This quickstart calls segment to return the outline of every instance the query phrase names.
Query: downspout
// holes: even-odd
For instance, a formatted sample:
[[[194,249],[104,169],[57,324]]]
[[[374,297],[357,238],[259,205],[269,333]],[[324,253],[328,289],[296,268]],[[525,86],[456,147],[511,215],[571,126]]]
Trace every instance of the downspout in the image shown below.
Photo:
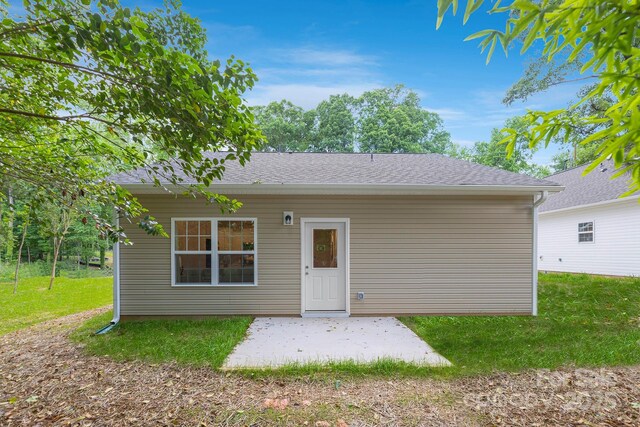
[[[548,191],[544,190],[546,191],[542,191],[541,194],[540,198],[536,201],[534,202],[533,207],[536,208],[538,207],[547,200],[548,196]]]
[[[538,241],[538,207],[548,199],[548,191],[542,191],[539,198],[535,200],[532,206],[533,223],[532,238],[533,247],[532,250],[532,315],[537,317],[538,311],[538,297],[537,299],[538,285],[537,251]]]
[[[113,248],[113,318],[109,324],[95,332],[95,334],[104,334],[108,332],[116,326],[120,319],[120,248],[119,237]],[[117,230],[119,227],[119,220],[116,214],[115,217],[115,226]]]

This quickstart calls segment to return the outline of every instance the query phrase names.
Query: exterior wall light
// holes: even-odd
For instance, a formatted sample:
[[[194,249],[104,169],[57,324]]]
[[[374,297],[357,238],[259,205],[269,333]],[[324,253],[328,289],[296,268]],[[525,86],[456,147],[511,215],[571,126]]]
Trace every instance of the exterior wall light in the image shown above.
[[[294,218],[293,216],[293,212],[289,211],[285,211],[284,213],[283,211],[283,225],[293,225]]]

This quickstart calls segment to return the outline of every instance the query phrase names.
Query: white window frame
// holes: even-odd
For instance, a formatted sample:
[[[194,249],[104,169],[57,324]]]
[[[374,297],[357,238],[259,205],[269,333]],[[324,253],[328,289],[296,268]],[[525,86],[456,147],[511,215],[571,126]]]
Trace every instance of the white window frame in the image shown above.
[[[171,287],[256,287],[258,283],[258,229],[257,218],[253,217],[176,217],[171,219]],[[254,225],[254,246],[253,251],[218,251],[218,221],[252,221]],[[175,247],[176,221],[209,221],[211,224],[211,251],[176,251]],[[211,254],[211,283],[176,283],[176,254]],[[218,255],[223,255],[226,254],[254,254],[254,279],[253,283],[219,283],[219,262]]]
[[[595,242],[595,221],[591,220],[587,220],[589,221],[584,221],[578,222],[578,243],[581,244],[594,244]],[[589,224],[587,223],[591,223],[592,227],[592,231],[580,231],[580,225],[583,224]],[[580,241],[580,235],[584,235],[582,234],[591,234],[592,236],[592,240],[590,241]]]

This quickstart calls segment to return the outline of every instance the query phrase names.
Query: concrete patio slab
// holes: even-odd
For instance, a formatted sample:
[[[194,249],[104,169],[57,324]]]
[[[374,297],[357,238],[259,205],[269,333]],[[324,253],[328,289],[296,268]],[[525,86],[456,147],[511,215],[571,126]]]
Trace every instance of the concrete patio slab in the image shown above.
[[[352,361],[363,363],[374,362],[381,359],[402,361],[424,366],[450,366],[450,362],[436,352],[412,331],[395,318],[389,317],[310,318],[275,318],[256,318],[249,328],[247,336],[228,357],[223,365],[223,369],[232,369],[278,367],[289,364],[298,364]]]

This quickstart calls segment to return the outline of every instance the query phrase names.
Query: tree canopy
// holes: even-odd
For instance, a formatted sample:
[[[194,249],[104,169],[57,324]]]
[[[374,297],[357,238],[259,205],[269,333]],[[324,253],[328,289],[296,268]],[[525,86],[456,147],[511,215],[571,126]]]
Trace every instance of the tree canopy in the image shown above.
[[[294,105],[288,101],[273,102],[266,106],[253,107],[258,124],[267,138],[267,149],[277,151],[350,152],[356,151],[378,153],[447,153],[453,145],[440,117],[420,106],[420,99],[417,93],[400,85],[390,88],[376,89],[364,92],[360,97],[355,98],[347,94],[333,95],[318,104],[316,108],[305,112],[302,108]]]
[[[427,111],[419,105],[420,99],[417,93],[399,85],[392,88],[375,89],[364,93],[357,101],[359,130],[358,134],[360,150],[364,152],[399,153],[445,153],[451,146],[450,134],[444,130],[442,119],[435,113]]]
[[[283,100],[278,102],[272,102],[265,106],[255,106],[253,110],[257,124],[261,129],[266,138],[267,143],[264,148],[267,151],[287,152],[290,151],[304,151],[306,147],[309,136],[310,125],[306,119],[308,117],[303,109],[287,100]]]
[[[224,172],[223,162],[205,157],[206,151],[231,150],[227,158],[245,162],[262,141],[262,135],[253,122],[253,115],[242,99],[243,93],[254,85],[257,77],[244,62],[232,57],[225,61],[209,60],[205,49],[206,35],[198,20],[181,11],[179,1],[168,1],[163,7],[148,11],[124,7],[116,0],[25,0],[23,16],[10,16],[6,0],[0,0],[0,172],[3,187],[8,179],[31,185],[41,198],[62,204],[75,197],[84,197],[103,205],[111,202],[123,217],[139,216],[145,211],[128,192],[104,179],[107,175],[140,167],[149,169],[149,181],[159,185],[161,180],[180,186],[188,193],[204,195],[227,209],[238,208],[238,202],[208,192],[206,188]],[[149,232],[164,233],[157,223],[148,217],[140,223]],[[198,184],[188,186],[174,171],[175,163]],[[90,213],[106,227],[116,231],[96,214]]]
[[[526,116],[529,126],[522,132],[512,129],[505,129],[507,135],[504,140],[510,153],[514,151],[519,137],[524,136],[531,146],[550,143],[555,140],[569,140],[574,136],[582,146],[597,142],[596,158],[585,171],[589,172],[610,156],[620,170],[619,176],[628,171],[632,176],[628,195],[640,189],[640,81],[637,77],[640,71],[639,29],[640,9],[635,1],[603,0],[515,0],[508,2],[496,2],[490,10],[491,14],[504,14],[506,23],[504,30],[488,29],[472,34],[467,39],[481,39],[480,46],[487,51],[488,62],[498,44],[508,53],[510,46],[521,42],[521,53],[528,52],[536,43],[542,45],[542,53],[546,60],[569,64],[581,60],[580,72],[583,79],[593,79],[594,83],[591,89],[580,96],[570,108],[551,111],[529,111]],[[572,114],[572,110],[604,97],[610,97],[612,103],[603,111],[585,115]],[[456,13],[460,2],[456,0],[438,0],[438,28],[449,9]],[[467,0],[464,15],[464,22],[483,5],[484,0]],[[557,80],[552,73],[537,89],[562,82],[564,75],[561,69]],[[577,129],[586,127],[592,130],[587,136],[581,137]]]
[[[532,161],[534,151],[529,149],[527,140],[520,136],[518,140],[511,156],[506,156],[504,146],[501,142],[504,136],[497,127],[492,130],[490,141],[486,142],[479,142],[475,143],[473,148],[467,158],[473,162],[506,170],[517,173],[522,173],[537,177],[544,177],[550,174],[550,169],[536,164]],[[527,123],[524,117],[515,117],[505,121],[505,127],[515,129],[519,135],[523,135],[526,131]]]
[[[316,108],[309,113],[313,121],[313,131],[308,144],[307,150],[315,152],[353,152],[355,148],[357,133],[355,111],[356,102],[355,98],[347,94],[340,95],[331,95],[328,100],[321,101]]]

